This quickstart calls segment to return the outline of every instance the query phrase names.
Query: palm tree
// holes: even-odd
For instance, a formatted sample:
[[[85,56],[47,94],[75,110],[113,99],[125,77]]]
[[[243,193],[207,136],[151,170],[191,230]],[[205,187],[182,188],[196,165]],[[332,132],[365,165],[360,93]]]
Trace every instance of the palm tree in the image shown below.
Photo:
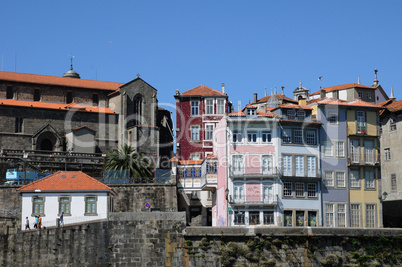
[[[137,153],[133,147],[125,144],[118,149],[107,155],[105,169],[111,171],[109,178],[129,178],[129,181],[132,177],[137,182],[147,182],[152,181],[153,173],[153,166],[151,159],[147,157],[142,153]]]

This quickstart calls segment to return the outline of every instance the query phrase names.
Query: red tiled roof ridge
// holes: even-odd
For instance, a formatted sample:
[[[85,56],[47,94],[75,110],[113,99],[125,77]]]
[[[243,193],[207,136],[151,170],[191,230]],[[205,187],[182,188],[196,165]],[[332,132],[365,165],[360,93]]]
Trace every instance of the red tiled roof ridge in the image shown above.
[[[281,108],[295,108],[310,109],[308,110],[312,109],[312,108],[305,106],[301,106],[297,104],[285,103],[287,104],[282,104],[278,106]]]
[[[343,84],[329,87],[323,88],[320,90],[310,94],[311,95],[316,95],[320,94],[320,91],[323,90],[327,92],[327,93],[330,92],[338,90],[353,88],[357,87],[358,88],[375,89],[377,88],[375,88],[370,86],[366,86],[361,84],[355,83],[349,83],[347,84]]]
[[[237,111],[229,113],[228,116],[241,117],[245,117],[245,115],[243,111],[241,110],[242,111]]]
[[[203,160],[181,160],[178,162],[182,165],[198,165],[202,164]]]
[[[21,82],[39,84],[52,85],[72,87],[75,87],[91,89],[106,90],[115,91],[125,83],[121,83],[104,81],[70,78],[66,77],[34,74],[20,73],[14,72],[0,71],[0,80],[16,82]]]
[[[283,99],[288,101],[297,103],[297,101],[285,96],[285,95],[280,94],[276,94],[275,97],[278,99]],[[270,99],[271,95],[267,95],[269,96],[265,96],[258,100],[257,99],[257,103],[261,103],[266,102]]]
[[[202,84],[198,86],[184,92],[179,95],[188,96],[226,96],[227,95],[217,90],[211,88]]]

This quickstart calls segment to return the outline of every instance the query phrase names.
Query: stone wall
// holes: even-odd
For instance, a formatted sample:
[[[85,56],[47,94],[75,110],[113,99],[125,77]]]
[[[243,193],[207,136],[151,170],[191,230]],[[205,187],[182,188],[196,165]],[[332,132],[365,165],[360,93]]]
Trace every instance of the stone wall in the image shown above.
[[[67,226],[63,228],[52,228],[28,231],[20,231],[15,234],[5,233],[0,236],[0,261],[5,266],[179,266],[200,267],[211,266],[402,266],[402,229],[311,228],[292,228],[282,227],[278,228],[262,227],[256,228],[234,227],[193,227],[185,228],[185,213],[140,212],[138,213],[111,213],[108,220]]]

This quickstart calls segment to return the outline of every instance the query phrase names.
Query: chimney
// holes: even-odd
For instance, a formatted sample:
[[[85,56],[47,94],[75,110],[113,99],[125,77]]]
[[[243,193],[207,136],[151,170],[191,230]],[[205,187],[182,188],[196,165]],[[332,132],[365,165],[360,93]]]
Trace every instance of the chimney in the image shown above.
[[[379,82],[377,78],[377,74],[378,70],[376,69],[374,70],[375,74],[375,78],[373,82],[373,85],[377,86]]]
[[[222,83],[221,85],[222,89],[222,93],[226,94],[225,93],[225,83]]]
[[[321,89],[320,92],[320,98],[325,98],[326,96],[326,91],[323,89]]]
[[[257,93],[254,93],[254,103],[257,103]]]
[[[333,97],[331,97],[335,100],[338,100],[339,98],[339,92],[340,91],[336,90],[334,91],[333,92]]]

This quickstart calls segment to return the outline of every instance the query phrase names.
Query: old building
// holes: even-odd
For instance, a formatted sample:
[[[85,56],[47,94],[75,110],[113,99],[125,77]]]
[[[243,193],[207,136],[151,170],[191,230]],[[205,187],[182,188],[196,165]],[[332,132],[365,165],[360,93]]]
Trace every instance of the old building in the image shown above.
[[[123,144],[131,144],[138,152],[142,152],[153,158],[158,166],[161,158],[169,159],[172,155],[172,141],[170,112],[158,108],[157,90],[139,77],[125,84],[120,83],[81,79],[79,75],[72,68],[61,77],[0,71],[0,122],[2,126],[0,133],[0,147],[3,153],[2,161],[19,165],[23,162],[30,168],[37,168],[41,170],[60,169],[67,169],[72,166],[67,158],[74,158],[74,163],[82,163],[75,169],[82,169],[86,163],[88,169],[95,168],[102,169],[103,164],[101,155],[110,152]],[[26,158],[22,159],[23,153]],[[40,158],[36,157],[40,153]]]

